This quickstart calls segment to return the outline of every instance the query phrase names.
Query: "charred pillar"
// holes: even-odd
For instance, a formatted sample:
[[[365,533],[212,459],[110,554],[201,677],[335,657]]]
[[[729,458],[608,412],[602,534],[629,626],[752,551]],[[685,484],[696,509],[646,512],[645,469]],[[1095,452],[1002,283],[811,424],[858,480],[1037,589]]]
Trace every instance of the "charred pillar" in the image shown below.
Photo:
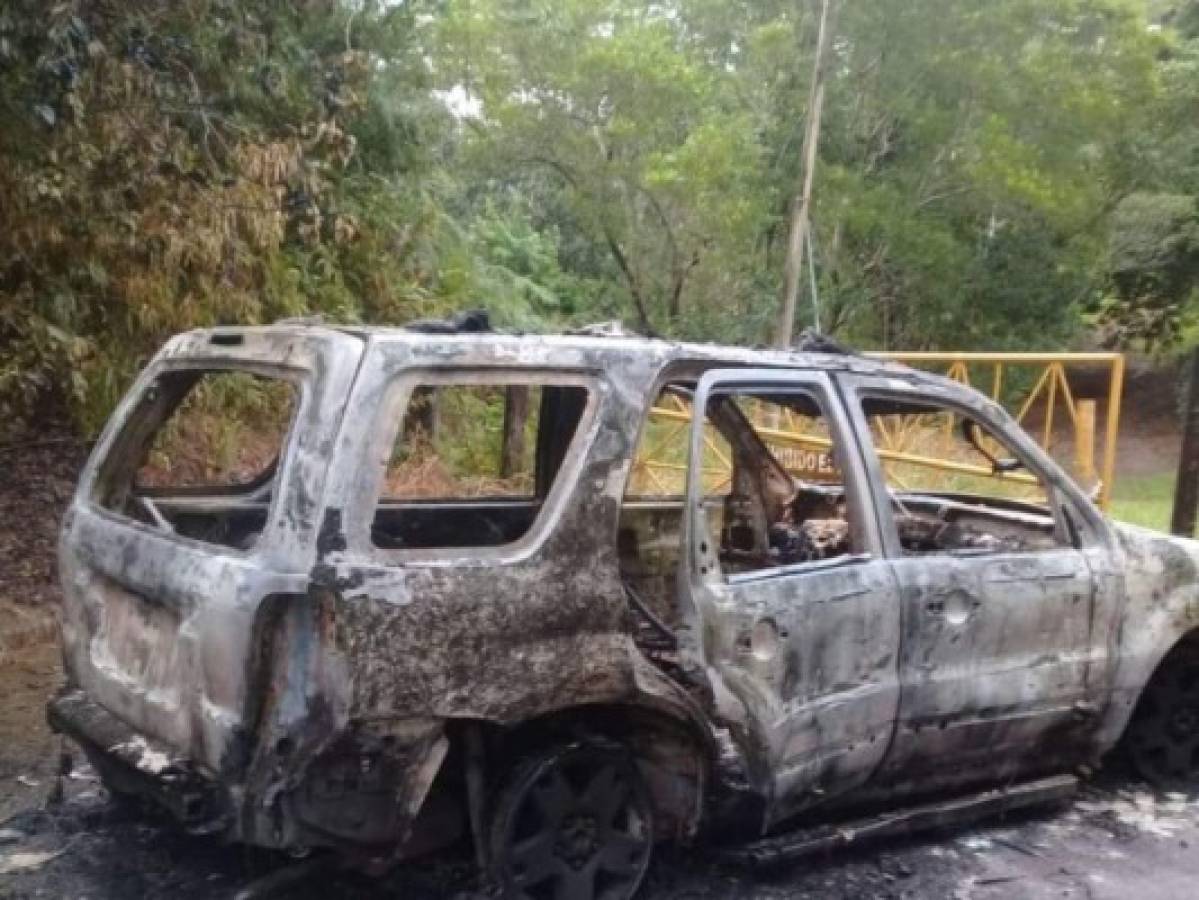
[[[1172,533],[1189,537],[1194,536],[1199,512],[1199,346],[1192,352],[1189,367],[1188,388],[1183,423],[1183,440],[1175,494],[1171,528]]]

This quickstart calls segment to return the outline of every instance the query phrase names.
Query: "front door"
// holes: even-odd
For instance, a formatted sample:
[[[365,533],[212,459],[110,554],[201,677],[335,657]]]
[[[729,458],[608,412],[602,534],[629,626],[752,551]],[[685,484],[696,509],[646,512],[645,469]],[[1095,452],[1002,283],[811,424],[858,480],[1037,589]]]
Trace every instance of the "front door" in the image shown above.
[[[863,784],[884,758],[898,707],[899,596],[894,574],[884,555],[859,453],[847,436],[852,433],[826,374],[740,370],[709,372],[697,386],[691,437],[686,528],[687,559],[681,571],[684,616],[690,620],[693,652],[701,658],[712,683],[719,715],[738,739],[756,771],[752,773],[768,799],[768,824]],[[703,500],[704,413],[731,445],[731,482],[718,527]]]
[[[876,479],[876,498],[903,597],[902,694],[894,742],[879,779],[898,792],[916,792],[1059,769],[1084,758],[1110,674],[1111,597],[1098,596],[1087,556],[1091,536],[1075,490],[1017,426],[994,407],[963,391],[886,379],[855,378],[849,392],[862,443],[875,448],[866,461]]]

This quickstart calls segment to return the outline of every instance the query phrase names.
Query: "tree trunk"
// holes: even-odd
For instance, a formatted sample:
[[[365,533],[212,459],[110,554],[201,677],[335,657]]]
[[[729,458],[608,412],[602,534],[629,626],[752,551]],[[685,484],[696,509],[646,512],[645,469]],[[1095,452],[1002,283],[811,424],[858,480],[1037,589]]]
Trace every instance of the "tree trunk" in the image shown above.
[[[520,473],[525,451],[525,432],[529,411],[529,387],[525,385],[511,385],[506,388],[500,467],[500,478],[508,478]]]
[[[437,434],[438,416],[436,388],[428,386],[419,386],[413,391],[405,418],[403,439],[406,446],[417,440],[431,442],[435,441]]]
[[[650,337],[656,337],[657,335],[650,322],[647,304],[641,291],[639,282],[619,244],[611,234],[606,234],[606,241],[613,256],[626,281],[627,286],[635,307],[643,335]]]
[[[798,302],[799,287],[804,263],[804,253],[810,221],[810,206],[821,123],[824,96],[825,58],[831,30],[829,20],[832,0],[820,0],[821,6],[818,34],[802,151],[803,165],[800,193],[793,199],[789,240],[785,266],[782,302],[775,339],[776,347],[787,347],[791,344]]]
[[[1199,513],[1199,346],[1192,353],[1190,364],[1189,386],[1184,423],[1183,440],[1170,530],[1175,534],[1190,537],[1194,537]]]

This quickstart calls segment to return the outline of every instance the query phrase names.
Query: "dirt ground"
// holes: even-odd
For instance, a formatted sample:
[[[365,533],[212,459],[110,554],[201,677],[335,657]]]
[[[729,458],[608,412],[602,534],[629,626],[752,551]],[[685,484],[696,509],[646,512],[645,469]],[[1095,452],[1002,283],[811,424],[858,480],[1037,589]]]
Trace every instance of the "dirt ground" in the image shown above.
[[[159,817],[112,803],[76,751],[50,734],[44,723],[44,702],[62,679],[51,614],[57,603],[54,555],[60,512],[68,499],[87,447],[50,435],[15,449],[0,447],[0,900],[71,897],[99,900],[169,896],[177,900],[225,898],[291,861],[183,834]],[[957,900],[1082,897],[1106,900],[1181,900],[1199,897],[1199,802],[1155,794],[1116,775],[1105,775],[1087,785],[1079,798],[1063,806],[962,830],[858,848],[783,869],[754,871],[719,866],[706,851],[679,852],[658,861],[643,895],[648,900],[788,900],[802,898],[953,898]],[[379,882],[335,871],[314,874],[271,896],[300,899],[333,896],[421,899],[475,897],[467,865],[451,860],[430,867],[405,870]],[[1167,408],[1148,415],[1133,393],[1128,427],[1121,435],[1121,472],[1173,465],[1177,440]],[[74,759],[71,775],[58,775],[63,750]]]

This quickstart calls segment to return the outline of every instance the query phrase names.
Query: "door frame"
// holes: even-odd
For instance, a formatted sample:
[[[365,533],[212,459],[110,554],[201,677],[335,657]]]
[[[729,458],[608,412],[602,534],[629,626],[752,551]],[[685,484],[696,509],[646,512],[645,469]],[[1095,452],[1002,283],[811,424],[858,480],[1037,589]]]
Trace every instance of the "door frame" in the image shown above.
[[[747,757],[751,778],[766,800],[769,824],[862,786],[881,764],[893,735],[900,694],[898,659],[900,633],[898,584],[885,551],[871,489],[853,426],[830,374],[820,369],[714,369],[703,374],[696,387],[692,405],[679,592],[684,622],[682,645],[707,674],[713,693],[717,720],[729,725]],[[743,393],[796,393],[815,398],[828,422],[856,547],[866,551],[846,558],[777,567],[731,580],[723,575],[717,547],[711,546],[702,486],[704,426],[709,399],[724,387]],[[882,646],[879,653],[840,654],[839,662],[851,676],[844,682],[830,674],[828,689],[821,693],[772,696],[769,682],[755,677],[777,663],[793,666],[795,654],[817,660],[822,637],[843,635],[831,623],[872,634]],[[774,607],[787,613],[812,615],[825,634],[791,634],[783,627],[775,632],[780,655],[760,664],[740,664],[732,645],[750,639],[767,617],[754,620],[754,604],[737,601],[760,589],[763,603],[787,602],[787,586],[814,578],[811,605],[798,598],[793,606]],[[793,731],[818,714],[829,727],[824,746],[836,743],[839,722],[844,728],[846,752],[806,758],[796,753],[804,743]],[[862,740],[853,729],[872,732]]]
[[[797,393],[807,390],[823,400],[834,436],[834,451],[845,478],[846,498],[850,505],[849,515],[862,527],[862,542],[881,558],[889,555],[874,493],[874,485],[864,464],[856,424],[847,413],[841,394],[829,373],[819,369],[772,369],[730,368],[708,370],[698,380],[692,401],[693,417],[689,433],[685,495],[687,512],[683,522],[684,561],[681,571],[685,588],[689,588],[707,578],[709,572],[720,570],[716,554],[697,535],[707,535],[706,512],[703,507],[702,465],[692,465],[703,458],[705,411],[715,385],[734,384],[740,389],[794,389]]]
[[[843,404],[868,475],[882,540],[889,558],[901,558],[903,554],[898,538],[886,478],[861,402],[866,396],[885,397],[915,401],[923,400],[975,418],[1010,443],[1025,467],[1056,494],[1047,497],[1056,528],[1069,538],[1070,528],[1063,518],[1063,506],[1075,514],[1079,540],[1075,548],[1081,551],[1098,548],[1113,549],[1115,542],[1103,516],[1066,472],[996,403],[976,392],[931,381],[923,382],[875,374],[866,375],[845,372],[834,375],[837,392]]]

